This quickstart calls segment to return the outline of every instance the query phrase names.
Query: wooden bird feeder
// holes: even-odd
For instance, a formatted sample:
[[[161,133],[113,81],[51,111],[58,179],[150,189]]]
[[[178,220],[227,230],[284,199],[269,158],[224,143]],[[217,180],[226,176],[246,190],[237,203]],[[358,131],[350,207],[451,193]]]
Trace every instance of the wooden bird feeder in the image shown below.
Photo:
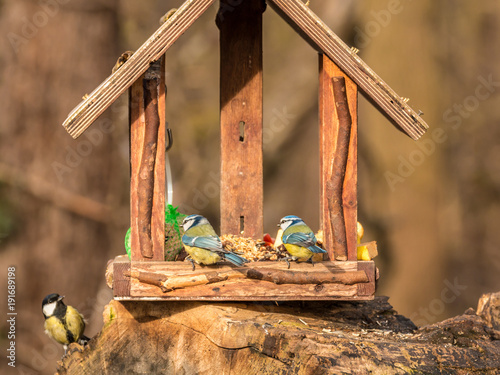
[[[289,271],[285,262],[253,262],[237,269],[228,263],[193,269],[188,262],[165,261],[164,239],[165,145],[165,94],[164,53],[215,0],[186,0],[182,6],[117,70],[89,95],[72,111],[63,125],[74,138],[80,135],[128,88],[130,97],[131,174],[131,261],[125,256],[116,257],[108,268],[109,285],[113,288],[115,298],[122,300],[344,300],[365,300],[374,298],[376,269],[373,261],[358,261],[356,250],[357,196],[357,105],[358,90],[398,128],[416,141],[428,127],[420,116],[369,67],[300,0],[267,0],[267,4],[274,10],[319,53],[320,219],[328,259],[317,264],[293,263]],[[266,7],[264,0],[246,0],[238,2],[221,0],[216,22],[220,35],[221,217],[221,234],[238,234],[243,230],[245,236],[260,240],[263,234],[262,55],[262,15]],[[244,129],[244,138],[240,133],[241,123]]]

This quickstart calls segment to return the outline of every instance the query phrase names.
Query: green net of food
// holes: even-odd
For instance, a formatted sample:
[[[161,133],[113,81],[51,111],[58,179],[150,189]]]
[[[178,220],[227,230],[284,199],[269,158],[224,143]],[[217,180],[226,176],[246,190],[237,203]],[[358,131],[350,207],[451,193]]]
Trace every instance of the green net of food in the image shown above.
[[[174,261],[183,248],[183,245],[181,239],[184,232],[182,225],[182,221],[187,215],[178,212],[178,207],[174,207],[168,203],[165,212],[165,260],[170,261]]]
[[[131,258],[131,228],[129,228],[126,233],[125,238],[125,246],[126,252],[130,260]]]
[[[182,249],[183,245],[181,239],[183,234],[182,221],[187,215],[178,212],[178,207],[167,204],[165,211],[165,260],[170,261],[174,261]],[[125,237],[125,247],[129,260],[131,257],[131,229],[129,228]]]

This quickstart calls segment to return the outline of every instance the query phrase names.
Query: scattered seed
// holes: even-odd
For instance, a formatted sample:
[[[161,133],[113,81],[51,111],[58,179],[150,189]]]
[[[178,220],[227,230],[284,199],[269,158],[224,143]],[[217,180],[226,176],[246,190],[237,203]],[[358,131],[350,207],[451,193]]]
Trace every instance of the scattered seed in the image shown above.
[[[250,261],[262,261],[271,260],[275,261],[279,259],[287,256],[287,252],[280,249],[277,249],[261,241],[256,241],[250,238],[247,238],[234,235],[222,235],[221,240],[224,248],[229,251],[233,252],[240,255]]]

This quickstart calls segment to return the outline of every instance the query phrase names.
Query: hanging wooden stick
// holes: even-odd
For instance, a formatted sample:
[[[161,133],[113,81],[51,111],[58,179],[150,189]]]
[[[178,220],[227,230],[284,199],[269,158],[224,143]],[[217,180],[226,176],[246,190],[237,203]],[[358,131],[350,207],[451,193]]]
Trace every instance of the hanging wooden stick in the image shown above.
[[[142,256],[146,258],[153,258],[153,249],[151,233],[151,226],[153,205],[154,175],[158,138],[158,131],[160,124],[158,108],[158,90],[160,78],[154,75],[148,71],[143,81],[145,128],[144,139],[142,149],[142,155],[139,170],[138,193],[138,210],[139,240]]]
[[[245,278],[271,282],[278,285],[283,284],[327,284],[332,283],[350,285],[361,283],[366,283],[369,281],[365,271],[354,271],[338,273],[334,273],[327,271],[321,272],[292,271],[267,268],[237,268],[227,271],[214,271],[192,275],[185,275],[170,277],[157,273],[152,272],[134,271],[126,272],[125,276],[131,277],[135,278],[141,282],[158,286],[164,293],[178,289],[221,282],[236,279],[241,279]]]
[[[339,123],[336,148],[329,181],[326,182],[330,220],[332,226],[333,236],[333,244],[336,260],[347,260],[346,251],[347,247],[346,230],[343,208],[343,191],[344,181],[348,157],[350,136],[352,120],[349,110],[344,77],[333,77],[332,82],[333,92],[336,110]]]
[[[131,257],[132,261],[155,260],[164,260],[164,225],[165,159],[165,88],[164,57],[152,64],[144,76],[135,82],[131,87],[129,108],[130,122],[130,147],[131,169],[130,201],[131,213]]]

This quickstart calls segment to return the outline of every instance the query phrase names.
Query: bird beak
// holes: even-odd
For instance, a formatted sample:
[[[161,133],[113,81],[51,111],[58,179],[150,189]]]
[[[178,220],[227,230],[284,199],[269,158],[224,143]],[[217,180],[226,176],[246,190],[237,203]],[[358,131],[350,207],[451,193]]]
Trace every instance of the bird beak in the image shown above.
[[[279,223],[278,222],[277,227],[280,227],[281,223]]]
[[[66,296],[60,296],[58,299],[58,301],[60,301]]]

